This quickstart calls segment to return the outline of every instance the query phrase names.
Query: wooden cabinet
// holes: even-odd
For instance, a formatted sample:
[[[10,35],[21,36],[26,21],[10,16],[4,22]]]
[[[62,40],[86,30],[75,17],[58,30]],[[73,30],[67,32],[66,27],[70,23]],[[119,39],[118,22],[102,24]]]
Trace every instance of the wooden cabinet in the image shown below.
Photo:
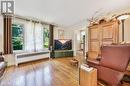
[[[89,29],[88,32],[89,36],[88,34],[88,51],[91,52],[98,52],[96,53],[100,54],[100,49],[101,45],[106,45],[114,43],[118,43],[119,39],[119,21],[118,20],[114,20],[116,21],[106,22],[101,24],[90,26],[87,28]],[[92,58],[90,57],[92,56],[88,57],[88,58]],[[96,60],[96,57],[95,58]]]

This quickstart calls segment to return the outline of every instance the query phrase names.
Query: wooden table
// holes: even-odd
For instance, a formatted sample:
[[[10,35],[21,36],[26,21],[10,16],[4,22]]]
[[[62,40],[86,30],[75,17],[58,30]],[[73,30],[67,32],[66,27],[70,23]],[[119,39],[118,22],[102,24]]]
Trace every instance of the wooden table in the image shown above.
[[[87,71],[84,69],[80,68],[79,71],[79,78],[80,76],[79,81],[80,86],[97,86],[97,69],[93,68],[91,71]]]

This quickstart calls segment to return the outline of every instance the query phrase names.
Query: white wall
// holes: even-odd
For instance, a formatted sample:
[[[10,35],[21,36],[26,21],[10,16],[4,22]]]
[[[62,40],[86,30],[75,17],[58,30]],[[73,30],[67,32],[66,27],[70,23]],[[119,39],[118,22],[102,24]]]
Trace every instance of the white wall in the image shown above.
[[[73,31],[75,30],[71,29],[68,29],[60,27],[55,27],[54,30],[54,39],[59,39],[58,34],[58,30],[64,30],[64,39],[72,39],[73,37],[74,32]]]
[[[74,54],[76,57],[76,53],[79,49],[80,51],[80,30],[85,30],[86,34],[85,39],[85,52],[89,51],[88,50],[88,29],[86,28],[87,24],[83,27],[81,27],[74,30],[74,37],[73,35],[74,39],[73,37],[74,41]]]
[[[0,14],[0,52],[3,52],[3,18]]]

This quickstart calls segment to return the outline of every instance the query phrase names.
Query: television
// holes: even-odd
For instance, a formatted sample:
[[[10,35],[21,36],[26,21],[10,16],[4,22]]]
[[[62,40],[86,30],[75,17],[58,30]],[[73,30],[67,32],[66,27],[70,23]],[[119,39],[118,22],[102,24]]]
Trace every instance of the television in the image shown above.
[[[58,40],[54,40],[54,50],[72,50],[72,40],[64,39],[56,39]]]

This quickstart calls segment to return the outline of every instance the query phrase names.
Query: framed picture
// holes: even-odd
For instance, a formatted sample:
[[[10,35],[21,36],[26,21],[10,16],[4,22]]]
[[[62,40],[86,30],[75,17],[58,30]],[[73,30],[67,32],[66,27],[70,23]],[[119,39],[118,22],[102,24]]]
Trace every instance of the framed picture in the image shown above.
[[[58,30],[58,38],[60,39],[64,39],[64,30]]]

